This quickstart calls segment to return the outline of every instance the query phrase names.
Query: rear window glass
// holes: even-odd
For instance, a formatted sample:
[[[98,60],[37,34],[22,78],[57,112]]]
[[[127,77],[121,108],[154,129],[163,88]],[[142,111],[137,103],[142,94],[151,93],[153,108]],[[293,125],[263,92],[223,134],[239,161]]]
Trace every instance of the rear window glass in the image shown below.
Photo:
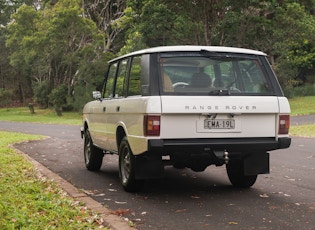
[[[165,57],[160,57],[160,70],[162,82],[162,93],[178,95],[182,94],[187,95],[198,95],[202,94],[213,95],[225,94],[246,95],[269,95],[273,94],[273,89],[265,73],[261,67],[260,63],[257,57],[248,57],[248,55],[240,56],[242,55],[227,55],[202,56],[194,55],[186,56],[182,54],[181,55],[173,56],[169,55]]]

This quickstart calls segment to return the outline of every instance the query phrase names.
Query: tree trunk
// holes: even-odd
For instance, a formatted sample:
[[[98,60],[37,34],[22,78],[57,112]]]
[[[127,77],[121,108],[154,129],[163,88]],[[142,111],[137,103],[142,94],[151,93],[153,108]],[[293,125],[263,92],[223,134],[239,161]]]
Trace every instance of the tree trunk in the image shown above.
[[[35,114],[35,112],[34,107],[32,103],[29,103],[29,109],[31,114]]]

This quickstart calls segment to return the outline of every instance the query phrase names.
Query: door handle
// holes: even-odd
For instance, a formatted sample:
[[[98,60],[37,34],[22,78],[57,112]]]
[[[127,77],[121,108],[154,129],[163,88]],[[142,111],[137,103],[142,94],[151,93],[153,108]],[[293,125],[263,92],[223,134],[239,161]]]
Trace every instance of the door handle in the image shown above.
[[[103,107],[103,112],[106,112],[106,107]]]
[[[119,112],[120,110],[120,106],[117,106],[116,108],[116,112]]]

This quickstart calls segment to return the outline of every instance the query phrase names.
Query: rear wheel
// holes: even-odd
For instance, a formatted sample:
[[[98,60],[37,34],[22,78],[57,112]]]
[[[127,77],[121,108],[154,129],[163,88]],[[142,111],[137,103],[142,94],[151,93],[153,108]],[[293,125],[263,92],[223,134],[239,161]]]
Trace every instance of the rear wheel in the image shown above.
[[[248,188],[252,186],[256,182],[257,176],[258,175],[244,175],[244,169],[243,162],[242,160],[239,160],[235,161],[230,161],[226,166],[226,168],[229,179],[233,186],[237,187]]]
[[[84,136],[84,157],[86,168],[91,171],[97,171],[101,168],[103,157],[104,155],[102,150],[94,146],[89,130],[86,130]]]
[[[128,141],[126,137],[125,136],[121,142],[119,149],[119,173],[120,181],[125,191],[130,192],[134,192],[140,189],[143,183],[143,181],[137,180],[135,178],[135,174],[136,160],[130,148]]]

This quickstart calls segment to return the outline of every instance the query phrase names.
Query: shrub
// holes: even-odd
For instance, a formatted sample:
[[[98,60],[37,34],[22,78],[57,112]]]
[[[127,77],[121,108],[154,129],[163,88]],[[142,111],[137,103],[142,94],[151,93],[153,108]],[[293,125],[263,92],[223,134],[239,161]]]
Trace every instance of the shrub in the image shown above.
[[[63,85],[61,85],[54,89],[53,89],[49,96],[49,103],[54,107],[56,112],[58,116],[62,116],[62,107],[66,105],[67,105],[67,86]]]
[[[10,90],[8,90],[0,89],[0,107],[7,106],[11,103],[12,100],[11,99],[13,96],[13,92]]]
[[[35,101],[38,105],[40,109],[44,109],[48,108],[48,104],[49,98],[48,99],[49,92],[48,87],[46,83],[47,82],[39,82],[34,85],[34,97]]]
[[[310,96],[314,96],[315,94],[315,85],[310,84],[306,84],[306,85],[296,87],[292,87],[292,86],[284,88],[284,93],[286,97],[290,98],[299,97]]]
[[[68,98],[68,103],[72,105],[73,109],[76,111],[82,111],[83,108],[85,104],[93,99],[92,96],[92,91],[96,89],[92,86],[90,87],[78,85],[76,86],[75,87],[73,96],[74,97]]]

